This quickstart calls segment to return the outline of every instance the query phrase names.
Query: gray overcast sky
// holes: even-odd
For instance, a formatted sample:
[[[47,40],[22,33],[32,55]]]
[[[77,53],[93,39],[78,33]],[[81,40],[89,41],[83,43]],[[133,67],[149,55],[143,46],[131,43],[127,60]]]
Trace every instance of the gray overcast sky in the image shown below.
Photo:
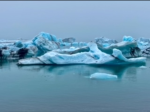
[[[106,36],[104,37],[113,38],[119,40],[121,40],[124,35],[129,35],[135,38],[144,37],[150,38],[150,1],[0,1],[0,39],[16,39],[18,38],[31,39],[35,36],[42,31],[50,33],[55,35],[59,38],[74,37],[79,41],[89,41],[94,40],[95,37]]]

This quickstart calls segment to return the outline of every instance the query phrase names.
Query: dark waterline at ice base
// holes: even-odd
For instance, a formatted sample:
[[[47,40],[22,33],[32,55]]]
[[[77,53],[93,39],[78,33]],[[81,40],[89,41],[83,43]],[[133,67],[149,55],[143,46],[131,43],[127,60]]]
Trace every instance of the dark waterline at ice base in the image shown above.
[[[150,109],[149,105],[150,101],[149,95],[150,91],[149,87],[150,83],[149,79],[150,79],[149,71],[150,67],[150,61],[148,58],[146,65],[139,65],[135,64],[126,66],[122,66],[86,65],[80,65],[50,66],[41,66],[37,65],[31,66],[17,66],[15,61],[0,61],[0,72],[1,70],[0,79],[0,112],[105,112],[142,112],[149,111]],[[118,76],[117,80],[100,80],[90,79],[89,76],[94,73],[106,73]]]

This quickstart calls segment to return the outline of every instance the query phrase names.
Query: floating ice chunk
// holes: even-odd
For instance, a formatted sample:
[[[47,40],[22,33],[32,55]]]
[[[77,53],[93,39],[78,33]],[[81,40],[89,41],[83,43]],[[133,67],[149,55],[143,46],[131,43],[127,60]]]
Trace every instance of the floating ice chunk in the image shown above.
[[[72,43],[64,42],[59,44],[61,45],[59,46],[71,47],[71,46],[74,47],[83,47],[87,46],[87,43],[85,42],[74,42]]]
[[[44,38],[49,41],[52,41],[59,42],[59,39],[54,35],[48,33],[43,32],[39,33],[36,37],[40,37]],[[33,40],[34,42],[34,39]]]
[[[113,56],[114,56],[120,59],[121,60],[127,61],[127,58],[124,57],[121,51],[117,49],[113,49]]]
[[[83,47],[87,46],[87,43],[85,42],[79,42],[78,46],[79,44],[79,47]]]
[[[17,52],[20,48],[13,46],[8,46],[8,49],[13,52]]]
[[[50,34],[48,33],[42,32],[36,37],[42,37],[50,41],[52,41],[52,38]]]
[[[23,43],[22,42],[18,40],[18,41],[14,43],[15,46],[21,48],[23,47]]]
[[[78,47],[79,45],[79,43],[77,42],[73,42],[72,45],[74,47]]]
[[[18,64],[22,64],[23,63],[25,65],[35,65],[44,64],[44,62],[43,62],[39,59],[34,57],[32,58],[23,59],[19,60],[19,63]],[[20,63],[20,62],[21,62],[22,63]]]
[[[108,47],[112,45],[112,44],[116,44],[118,42],[116,40],[110,39],[103,37],[97,37],[99,38],[95,38],[96,43],[100,45],[105,48],[106,47]]]
[[[121,51],[117,49],[113,49],[113,56],[119,59],[120,60],[121,60],[128,63],[143,63],[144,62],[145,63],[146,62],[146,58],[145,57],[133,58],[128,59],[125,57],[123,55]]]
[[[130,58],[131,57],[139,57],[141,51],[138,47],[136,42],[129,42],[123,41],[121,42],[120,42],[116,44],[110,46],[106,48],[103,47],[98,44],[97,44],[99,49],[104,52],[110,54],[112,54],[114,48],[118,49],[123,52],[121,53],[126,57]]]
[[[89,78],[92,79],[100,79],[104,80],[111,79],[117,79],[118,78],[117,75],[115,75],[104,73],[93,73],[95,74],[91,74]]]
[[[71,47],[71,43],[63,42],[64,43],[60,43],[60,47]]]
[[[150,57],[150,47],[147,48],[142,50],[141,52],[141,56],[148,57]]]
[[[134,42],[135,40],[133,37],[129,36],[124,36],[123,39],[123,41],[130,42]]]
[[[148,68],[145,66],[141,66],[138,68]]]
[[[55,35],[51,35],[52,41],[59,42],[59,41]]]
[[[75,42],[75,38],[71,37],[70,38],[66,38],[62,40],[64,42],[71,43]]]
[[[89,52],[90,48],[89,50],[89,47],[85,47],[79,48],[71,47],[68,49],[62,49],[52,50],[55,52],[63,54],[70,54],[71,55],[77,53],[85,52]]]
[[[40,49],[41,51],[43,51],[43,52],[51,51],[51,50],[57,49],[59,46],[56,44],[56,42],[47,40],[49,39],[49,37],[48,34],[45,34],[45,35],[42,33],[45,37],[43,37],[40,35],[40,36],[38,36],[33,39],[33,43],[35,46],[37,46],[38,49]],[[47,37],[45,38],[45,37]],[[48,39],[47,38],[48,38]]]
[[[149,47],[150,47],[150,39],[148,38],[147,38],[142,37],[141,39],[140,37],[137,41],[138,47],[143,50]]]
[[[3,49],[2,52],[3,55],[6,56],[10,56],[10,50],[7,50]]]
[[[38,49],[35,45],[31,44],[27,45],[26,47],[28,50],[27,56],[29,57],[34,56],[36,56],[38,51]]]
[[[60,37],[58,40],[59,43],[63,43],[62,39]]]

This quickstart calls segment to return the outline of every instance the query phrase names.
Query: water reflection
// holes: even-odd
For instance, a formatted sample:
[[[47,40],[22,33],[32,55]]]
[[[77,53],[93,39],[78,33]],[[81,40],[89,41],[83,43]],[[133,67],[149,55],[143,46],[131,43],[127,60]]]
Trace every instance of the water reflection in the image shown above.
[[[72,75],[89,76],[94,73],[98,72],[99,73],[106,73],[110,74],[117,75],[118,79],[122,79],[122,77],[127,76],[125,77],[132,80],[136,79],[137,70],[138,70],[140,66],[144,66],[143,64],[139,64],[125,65],[116,66],[102,65],[63,65],[59,66],[55,65],[41,65],[23,66],[17,66],[16,63],[18,61],[1,61],[0,64],[0,69],[5,69],[10,70],[13,65],[13,67],[15,66],[19,71],[22,70],[29,71],[33,73],[34,72],[43,73],[41,74],[56,75],[65,75],[67,74]]]

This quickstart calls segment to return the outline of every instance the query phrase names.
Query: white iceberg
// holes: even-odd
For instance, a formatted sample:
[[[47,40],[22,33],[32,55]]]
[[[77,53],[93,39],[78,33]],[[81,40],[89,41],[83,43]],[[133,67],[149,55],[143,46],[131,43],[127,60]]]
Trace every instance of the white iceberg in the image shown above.
[[[89,51],[82,52],[76,52],[71,54],[56,52],[55,50],[53,51],[48,52],[43,55],[36,58],[22,59],[18,61],[18,64],[21,65],[39,64],[115,64],[122,64],[139,63],[145,63],[146,59],[145,57],[134,58],[128,59],[123,56],[121,51],[116,49],[113,50],[113,56],[109,54],[107,54],[103,52],[98,49],[96,44],[94,43],[88,43]]]
[[[118,78],[117,75],[115,75],[104,73],[93,73],[95,74],[91,74],[89,78],[92,79],[100,79],[104,80],[111,79],[117,79]]]

